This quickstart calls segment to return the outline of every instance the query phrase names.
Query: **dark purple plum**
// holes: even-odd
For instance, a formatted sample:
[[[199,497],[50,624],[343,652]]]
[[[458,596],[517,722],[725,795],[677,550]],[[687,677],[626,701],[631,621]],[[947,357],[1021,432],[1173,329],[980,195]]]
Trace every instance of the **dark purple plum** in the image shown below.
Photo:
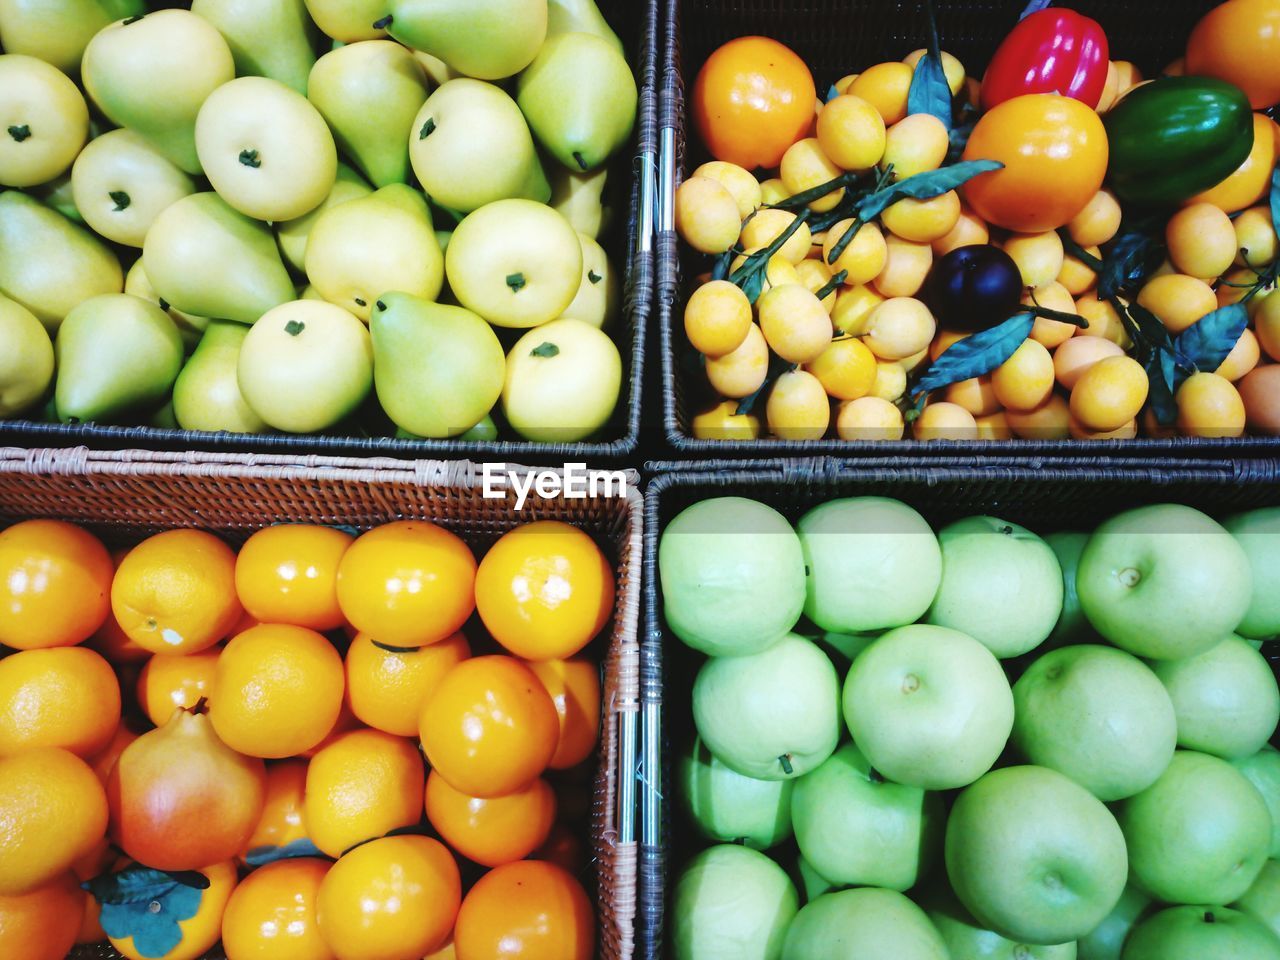
[[[928,290],[929,305],[944,328],[965,331],[980,331],[1001,322],[1014,314],[1021,301],[1023,286],[1019,268],[1007,253],[993,245],[972,245],[955,249],[936,262],[932,270]]]

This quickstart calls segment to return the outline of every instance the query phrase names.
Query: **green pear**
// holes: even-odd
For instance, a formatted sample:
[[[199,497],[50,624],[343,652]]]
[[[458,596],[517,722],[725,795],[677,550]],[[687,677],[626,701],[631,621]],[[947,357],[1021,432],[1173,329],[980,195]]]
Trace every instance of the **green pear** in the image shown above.
[[[555,166],[549,173],[551,189],[550,205],[563,215],[578,232],[596,239],[606,230],[612,218],[612,209],[603,201],[608,172],[607,165],[588,172],[574,171],[562,166]]]
[[[593,0],[548,0],[548,37],[566,33],[580,32],[593,34],[607,40],[617,48],[620,52],[624,52],[623,45]]]
[[[184,197],[162,212],[148,232],[143,250],[143,261],[147,275],[159,296],[177,309],[200,316],[254,323],[267,310],[294,299],[295,291],[269,228],[235,211],[215,193],[207,192]]]
[[[328,301],[344,308],[367,323],[375,301],[388,291],[399,291],[435,301],[443,286],[444,262],[425,200],[417,190],[401,184],[392,184],[364,197],[329,208],[317,220],[308,239],[306,254],[306,277]]]
[[[146,273],[144,263],[141,256],[129,270],[125,276],[124,289],[125,293],[157,304],[168,313],[177,326],[187,348],[194,348],[201,339],[210,322],[209,318],[188,314],[174,308],[159,296]]]
[[[500,397],[505,377],[505,352],[491,326],[465,308],[442,305],[403,293],[389,292],[377,301],[370,320],[374,357],[374,384],[381,406],[394,423],[416,435],[429,438],[442,438],[464,434],[489,412]]]
[[[25,410],[38,403],[52,381],[54,372],[54,349],[47,330],[34,315],[19,303],[0,296],[0,417],[10,417]]]
[[[433,55],[464,75],[485,80],[497,80],[514,75],[530,64],[546,38],[548,25],[547,0],[390,0],[389,11],[392,19],[387,28],[391,36],[408,46]]]
[[[77,304],[95,295],[120,292],[123,285],[123,272],[115,253],[93,234],[23,193],[7,191],[0,194],[0,293],[20,303],[40,320],[51,333],[55,333],[63,319]]]
[[[23,54],[41,59],[72,76],[78,75],[84,50],[95,34],[114,21],[146,12],[145,0],[0,0],[0,41],[9,54]]]
[[[55,406],[62,422],[114,422],[157,406],[165,399],[181,369],[184,353],[181,337],[171,318],[155,304],[120,292],[89,298],[69,313],[59,329],[55,344],[57,367]]]
[[[328,123],[342,152],[347,154],[376,187],[407,182],[410,169],[408,143],[416,115],[427,98],[429,90],[425,72],[406,48],[392,41],[372,40],[347,45],[322,56],[311,71],[306,94]]]
[[[445,83],[424,102],[414,121],[409,140],[410,159],[420,184],[435,203],[467,214],[494,201],[514,198],[546,203],[552,194],[527,124],[516,102],[498,86],[474,79],[462,78]]]
[[[274,79],[305,95],[308,75],[316,59],[312,45],[312,23],[303,0],[192,0],[191,12],[211,22],[223,36],[231,50],[238,76],[260,76]]]
[[[305,0],[308,11],[316,24],[325,35],[340,43],[349,43],[366,40],[386,37],[385,23],[389,8],[388,0]]]
[[[461,78],[463,74],[455,70],[443,61],[438,58],[419,50],[412,50],[411,52],[415,60],[423,69],[432,87],[438,87],[451,80]]]
[[[579,289],[574,299],[564,311],[562,316],[579,320],[602,329],[610,328],[621,310],[621,287],[618,275],[603,248],[591,237],[583,233],[578,234],[583,256],[582,278]]]
[[[251,410],[241,393],[237,377],[237,368],[241,347],[250,329],[245,325],[228,321],[212,321],[196,349],[179,374],[173,388],[173,411],[178,426],[184,430],[223,431],[235,433],[258,433],[267,430],[267,424]]]
[[[586,171],[599,167],[629,139],[635,123],[638,95],[635,79],[624,56],[615,46],[598,36],[585,33],[567,33],[550,38],[518,81],[517,101],[537,139],[559,162],[570,169]]]
[[[71,170],[59,177],[27,191],[47,206],[60,213],[77,224],[84,225],[84,219],[75,204]]]
[[[323,212],[331,207],[350,200],[366,197],[374,191],[360,174],[345,164],[339,162],[335,182],[325,200],[315,209],[299,218],[275,224],[277,242],[287,264],[300,273],[305,272],[305,257],[309,236],[315,223]]]
[[[227,42],[210,22],[184,9],[166,9],[116,22],[95,35],[85,50],[82,69],[85,91],[110,120],[141,135],[182,170],[194,174],[202,171],[195,144],[195,122],[200,108],[212,91],[235,78],[235,62]]]

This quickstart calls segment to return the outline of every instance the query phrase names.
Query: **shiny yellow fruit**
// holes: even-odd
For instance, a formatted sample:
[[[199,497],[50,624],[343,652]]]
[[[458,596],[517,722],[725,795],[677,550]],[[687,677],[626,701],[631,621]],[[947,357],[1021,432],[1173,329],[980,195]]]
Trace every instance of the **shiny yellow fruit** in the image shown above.
[[[1261,351],[1258,339],[1253,330],[1246,328],[1226,358],[1215,372],[1231,382],[1237,382],[1256,367],[1260,360]]]
[[[1199,437],[1240,437],[1244,432],[1246,421],[1245,406],[1238,390],[1227,378],[1211,373],[1195,373],[1182,384],[1175,397],[1178,410],[1177,427],[1181,435]]]
[[[1021,301],[1025,305],[1035,305],[1073,315],[1076,313],[1075,300],[1065,287],[1055,281],[1050,282],[1026,293]],[[1032,338],[1051,350],[1074,336],[1078,328],[1072,323],[1044,317],[1037,317],[1033,323]]]
[[[1053,355],[1053,361],[1055,378],[1061,386],[1070,391],[1085,371],[1094,364],[1109,357],[1123,356],[1124,352],[1118,344],[1101,337],[1083,337],[1077,336],[1067,340],[1057,347]]]
[[[708,410],[695,416],[692,421],[693,436],[699,439],[726,440],[757,440],[761,434],[761,426],[759,418],[753,414],[737,414],[739,400],[725,400]]]
[[[987,224],[968,207],[962,203],[960,214],[955,226],[945,235],[931,243],[935,257],[941,257],[955,249],[965,246],[987,244],[990,239],[990,232]]]
[[[334,960],[334,955],[322,937],[317,919],[317,904],[320,887],[331,866],[327,860],[303,857],[272,862],[252,872],[234,889],[222,919],[223,949],[230,960]]]
[[[85,144],[89,131],[89,111],[84,97],[75,83],[60,70],[41,59],[16,53],[0,56],[0,128],[0,185],[15,187],[32,187],[54,180],[69,168]],[[56,31],[57,13],[50,17],[49,30]],[[39,18],[40,14],[33,8],[31,16]]]
[[[1166,238],[1171,262],[1179,272],[1202,280],[1213,281],[1229,270],[1237,255],[1236,229],[1228,215],[1215,205],[1207,203],[1197,203],[1183,208],[1171,217],[1166,228]]]
[[[744,398],[756,392],[763,384],[767,375],[770,355],[768,344],[759,327],[753,323],[742,345],[732,352],[721,357],[708,359],[705,368],[710,385],[722,396],[734,399]]]
[[[793,196],[826,183],[840,176],[843,171],[825,154],[818,138],[807,138],[796,142],[784,153],[780,166],[780,176],[789,193]],[[816,212],[826,212],[837,206],[844,196],[845,190],[841,187],[808,204],[809,208]]]
[[[851,171],[860,171],[872,168],[883,158],[886,142],[886,129],[884,119],[872,104],[858,96],[841,95],[828,102],[818,118],[816,129],[817,138],[826,156],[839,167]]]
[[[722,253],[734,245],[741,230],[741,220],[736,199],[723,184],[708,177],[691,177],[680,185],[675,194],[675,226],[680,237],[697,251],[710,254]]]
[[[9,417],[28,409],[39,401],[52,381],[54,372],[54,348],[48,332],[32,312],[16,302],[0,295],[0,342],[5,346],[0,355],[0,417]]]
[[[745,249],[762,249],[769,246],[777,239],[784,234],[797,218],[796,214],[780,209],[765,209],[760,211],[741,228],[741,246]],[[797,264],[807,257],[812,241],[811,231],[807,223],[802,223],[777,252],[793,264]]]
[[[1065,255],[1061,238],[1056,231],[1046,231],[1038,234],[1013,234],[1003,243],[1003,249],[1014,261],[1020,271],[1024,287],[1037,288],[1055,280],[1061,272]]]
[[[1240,266],[1265,267],[1276,259],[1278,251],[1277,237],[1268,206],[1257,206],[1244,211],[1233,222],[1235,237],[1236,254],[1235,263]]]
[[[1088,293],[1076,299],[1076,312],[1087,322],[1088,326],[1080,328],[1077,335],[1108,339],[1127,350],[1131,345],[1130,337],[1119,314],[1111,303],[1099,299],[1095,293]]]
[[[961,206],[959,195],[953,190],[928,200],[903,199],[889,206],[882,214],[882,221],[885,227],[898,237],[914,242],[931,244],[949,234],[960,220]]]
[[[884,268],[874,281],[877,291],[885,297],[913,297],[921,291],[933,265],[933,251],[929,244],[914,243],[892,235],[886,239],[887,260]]]
[[[1002,409],[1002,404],[995,391],[992,375],[987,374],[949,385],[944,392],[943,398],[946,402],[955,404],[967,410],[977,418],[988,416]]]
[[[956,343],[970,335],[970,333],[952,330],[940,330],[931,343],[929,349],[929,356],[931,360],[935,361]]]
[[[779,178],[775,177],[760,181],[761,195],[763,205],[776,204],[788,199],[790,195],[787,191],[784,182]]]
[[[929,114],[914,114],[894,123],[887,131],[885,152],[879,166],[883,170],[892,165],[894,172],[899,180],[924,172],[935,170],[942,166],[949,148],[949,135],[941,120]]]
[[[1064,258],[1063,266],[1057,278],[1057,282],[1073,297],[1078,297],[1093,289],[1097,282],[1097,273],[1082,260],[1071,254],[1067,254]],[[1102,259],[1101,249],[1095,246],[1084,250],[1098,260]]]
[[[966,72],[963,64],[953,55],[944,50],[940,52],[945,77],[953,97],[959,96],[965,82]],[[920,61],[927,51],[923,48],[912,51],[902,61],[916,70]]]
[[[1181,273],[1154,277],[1139,292],[1138,303],[1159,318],[1172,334],[1178,334],[1218,307],[1218,299],[1212,288],[1202,280]]]
[[[712,179],[724,186],[736,201],[740,219],[744,219],[760,208],[764,201],[761,185],[751,173],[740,166],[726,161],[711,161],[703,164],[694,170],[691,176]]]
[[[1122,218],[1122,210],[1116,197],[1108,189],[1102,188],[1088,203],[1083,210],[1072,219],[1068,225],[1069,236],[1079,245],[1086,248],[1105,244],[1115,237],[1119,230]]]
[[[1254,329],[1262,349],[1271,360],[1280,362],[1280,297],[1273,295],[1265,298],[1254,317]]]
[[[1004,411],[999,411],[985,416],[976,417],[975,422],[977,426],[979,440],[1011,440],[1014,435],[1008,419],[1008,414]]]
[[[992,386],[996,397],[1005,408],[1023,411],[1033,410],[1042,404],[1052,391],[1054,384],[1054,362],[1049,352],[1040,342],[1030,339],[1019,346],[1012,356],[992,373]]]
[[[919,441],[937,441],[941,440],[960,441],[977,439],[977,425],[974,416],[962,407],[951,403],[941,402],[928,405],[913,424],[913,435]]]
[[[838,257],[833,258],[835,247],[854,224],[854,220],[843,220],[834,225],[827,231],[823,246],[823,258],[835,272],[846,271],[845,286],[853,286],[870,283],[884,271],[888,258],[888,247],[885,239],[877,224],[863,224]]]
[[[881,360],[904,360],[927,348],[932,340],[936,331],[936,321],[926,305],[919,300],[907,297],[896,297],[885,301],[873,310],[867,321],[864,340],[874,354]]]
[[[762,287],[762,293],[774,287],[790,284],[802,284],[801,279],[794,264],[780,253],[771,256],[766,265],[764,283]],[[730,265],[729,275],[732,276],[739,268],[745,264],[750,255],[756,253],[758,249],[749,249],[747,252],[735,258]]]
[[[817,377],[802,370],[794,370],[781,375],[770,392],[766,408],[766,421],[771,433],[778,438],[789,440],[817,440],[824,436],[830,424],[831,409],[827,394]]]
[[[822,259],[810,257],[794,267],[802,285],[816,295],[825,288],[829,287],[832,276],[832,271]],[[821,299],[822,304],[829,316],[834,310],[837,302],[838,288],[834,288]]]
[[[816,360],[830,345],[833,334],[831,319],[816,296],[802,285],[784,285],[770,290],[762,295],[757,302],[760,329],[773,352],[789,363],[804,364]]]
[[[1136,419],[1129,421],[1112,431],[1093,431],[1088,429],[1073,418],[1068,423],[1069,434],[1073,439],[1082,440],[1123,440],[1134,439],[1138,432],[1138,425]]]
[[[847,93],[860,98],[872,105],[882,117],[886,126],[895,124],[906,117],[909,91],[914,74],[913,68],[903,63],[889,62],[873,65],[862,72],[848,87]]]
[[[1006,421],[1015,437],[1027,440],[1055,440],[1066,439],[1070,432],[1069,426],[1070,416],[1067,400],[1055,392],[1039,407],[1030,411],[1006,411]]]
[[[470,646],[462,632],[423,647],[387,649],[377,644],[371,634],[359,633],[351,643],[345,661],[347,696],[351,711],[359,721],[376,730],[402,737],[417,737],[421,709],[447,672],[470,656]]]
[[[875,356],[865,344],[851,337],[844,337],[830,342],[822,354],[804,368],[817,377],[827,394],[835,399],[844,401],[853,400],[869,394],[876,380],[877,370],[877,361]]]
[[[1272,122],[1265,114],[1255,113],[1253,117],[1254,133],[1253,147],[1249,155],[1235,171],[1214,187],[1190,199],[1188,203],[1209,202],[1228,213],[1240,211],[1258,202],[1264,195],[1270,182],[1276,162],[1277,147]]]
[[[907,386],[907,372],[900,362],[877,360],[876,373],[870,395],[877,398],[892,402],[898,400],[905,394]]]
[[[1135,419],[1145,403],[1149,392],[1149,381],[1145,370],[1134,358],[1125,356],[1106,358],[1088,368],[1077,381],[1070,398],[1070,414],[1085,428],[1091,431],[1112,431]]]
[[[844,286],[838,293],[836,304],[832,314],[833,323],[836,329],[842,333],[853,336],[861,336],[865,331],[866,322],[874,309],[886,299],[868,285]]]
[[[752,323],[752,306],[741,288],[725,280],[714,280],[697,288],[687,302],[684,315],[684,326],[687,337],[694,348],[709,357],[721,357],[738,348],[746,338]]]
[[[903,438],[905,428],[902,414],[894,404],[880,397],[867,396],[842,404],[837,417],[837,433],[840,439],[848,441],[868,441],[899,440]]]

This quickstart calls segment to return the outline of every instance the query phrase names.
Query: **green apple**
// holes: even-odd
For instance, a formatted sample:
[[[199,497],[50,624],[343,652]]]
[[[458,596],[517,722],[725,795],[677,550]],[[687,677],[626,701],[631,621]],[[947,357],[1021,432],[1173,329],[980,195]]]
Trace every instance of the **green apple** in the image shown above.
[[[1122,956],[1123,960],[1235,960],[1280,960],[1280,940],[1264,926],[1244,913],[1224,907],[1180,906],[1163,910],[1137,925],[1125,945]]]
[[[505,353],[492,327],[466,309],[440,304],[404,293],[385,293],[376,302],[370,322],[375,368],[375,388],[382,408],[393,422],[422,437],[441,438],[462,435],[488,413],[500,397],[505,377]]]
[[[1253,575],[1253,589],[1251,602],[1245,617],[1236,630],[1239,635],[1252,639],[1266,639],[1280,634],[1280,557],[1275,546],[1280,543],[1280,507],[1254,510],[1227,518],[1223,525],[1238,541],[1246,553]]]
[[[210,323],[210,319],[178,311],[161,298],[152,285],[146,273],[144,261],[140,257],[126,274],[124,288],[125,293],[157,304],[166,311],[177,326],[186,346],[192,349],[198,344]]]
[[[1124,943],[1132,929],[1151,908],[1152,901],[1147,895],[1133,885],[1129,885],[1112,911],[1102,923],[1077,941],[1077,960],[1120,960]]]
[[[1250,889],[1231,906],[1258,921],[1276,936],[1280,938],[1280,863],[1273,859],[1268,859]]]
[[[566,168],[584,172],[603,166],[629,139],[635,124],[638,96],[636,82],[628,62],[616,44],[592,33],[572,32],[548,38],[531,64],[519,75],[517,101],[539,143]]]
[[[90,298],[73,309],[60,326],[55,343],[57,374],[54,403],[62,422],[115,422],[159,405],[168,394],[183,364],[184,352],[181,337],[171,318],[157,305],[121,292]]]
[[[1039,657],[1013,686],[1015,714],[1012,743],[1029,762],[1061,772],[1106,802],[1134,795],[1152,785],[1170,763],[1179,738],[1173,702],[1156,675],[1138,659],[1112,647],[1081,645],[1057,649]]]
[[[795,917],[788,932],[781,956],[783,960],[833,960],[837,958],[882,958],[896,960],[951,960],[947,947],[939,933],[922,910],[900,893],[885,889],[863,888],[825,894],[805,906]]]
[[[204,102],[213,92],[236,77],[232,51],[214,25],[185,9],[166,9],[119,21],[96,34],[86,48],[82,68],[84,86],[91,99],[112,122],[137,132],[182,170],[194,174],[202,172],[195,139],[196,116]]]
[[[693,716],[696,729],[709,750],[732,770],[755,779],[780,780],[797,778],[820,766],[835,750],[839,737],[839,683],[832,663],[815,644],[790,633],[764,651],[750,655],[709,659],[699,670],[693,686]]]
[[[617,348],[607,334],[582,321],[565,318],[541,325],[522,336],[508,352],[501,407],[511,427],[524,438],[537,442],[576,442],[594,435],[606,425],[616,409],[622,384],[622,360]]]
[[[608,227],[612,219],[612,209],[605,204],[605,190],[609,169],[607,165],[593,171],[577,172],[558,166],[549,172],[551,195],[549,204],[567,218],[575,230],[597,239]]]
[[[293,433],[310,433],[331,427],[357,409],[372,389],[373,362],[369,331],[359,320],[337,306],[319,301],[294,301],[270,310],[255,323],[242,343],[237,368],[237,378],[241,393],[253,412],[272,428]]]
[[[122,292],[123,274],[115,253],[96,236],[20,191],[0,191],[0,293],[25,307],[53,334],[70,311],[81,302],[98,295]]]
[[[841,674],[847,674],[848,669],[856,658],[882,635],[882,631],[859,634],[843,634],[826,632],[817,641],[832,660]]]
[[[414,118],[408,139],[411,165],[424,190],[439,204],[466,214],[503,199],[529,199],[544,204],[552,195],[525,118],[515,102],[501,87],[474,79],[460,78],[444,82],[422,105]]]
[[[407,49],[392,41],[372,40],[342,46],[320,58],[312,69],[307,87],[307,96],[329,124],[343,153],[350,157],[376,187],[407,182],[410,174],[409,143],[417,114],[429,95],[429,85],[424,71]]]
[[[773,645],[793,628],[800,617],[804,602],[804,561],[800,541],[788,521],[772,507],[740,496],[706,499],[685,509],[668,524],[659,542],[658,567],[666,623],[677,638],[694,649],[713,656],[755,654]]]
[[[324,34],[336,41],[345,44],[386,37],[386,21],[389,11],[389,0],[305,0],[308,11],[316,24]]]
[[[1231,633],[1244,617],[1252,599],[1252,576],[1246,551],[1219,523],[1189,506],[1162,504],[1133,509],[1108,520],[1094,532],[1080,559],[1077,581],[1082,608],[1092,625],[1109,641],[1135,655],[1156,659],[1176,659],[1207,651]]]
[[[1062,570],[1064,587],[1062,610],[1049,640],[1050,646],[1061,646],[1078,643],[1094,643],[1099,639],[1086,618],[1081,607],[1077,587],[1077,573],[1080,557],[1089,538],[1089,534],[1073,531],[1062,531],[1049,534],[1044,538],[1054,552]]]
[[[156,292],[171,306],[193,315],[253,323],[269,310],[293,299],[296,292],[268,227],[234,210],[216,193],[206,192],[190,195],[170,205],[156,219],[146,237],[142,253],[145,270]]]
[[[1272,837],[1269,855],[1272,858],[1280,857],[1280,752],[1268,744],[1255,754],[1233,760],[1233,765],[1252,783],[1262,796],[1271,815],[1272,823]]]
[[[721,845],[707,849],[691,860],[681,873],[673,889],[671,926],[672,950],[675,960],[780,960],[783,943],[798,908],[797,892],[784,870],[762,853],[737,845]]]
[[[821,765],[797,781],[792,799],[792,819],[800,852],[820,875],[841,886],[875,886],[904,892],[912,888],[932,867],[938,856],[945,815],[940,795],[886,781],[875,772],[855,744],[846,743]]]
[[[392,19],[387,28],[392,37],[410,47],[432,54],[463,74],[485,80],[497,80],[517,74],[532,62],[546,38],[548,17],[546,0],[390,0],[389,9]]]
[[[1261,795],[1245,776],[1224,760],[1201,753],[1178,750],[1166,772],[1149,789],[1117,804],[1116,812],[1127,842],[1134,881],[1151,896],[1169,903],[1226,904],[1236,900],[1249,889],[1269,855],[1272,830],[1271,816]]]
[[[696,737],[689,748],[682,752],[677,762],[677,780],[681,802],[688,816],[704,837],[719,842],[742,842],[753,849],[766,850],[790,838],[792,834],[791,805],[795,780],[765,781],[742,776],[717,759]]]
[[[176,424],[182,429],[200,431],[225,431],[233,433],[259,433],[267,430],[267,425],[249,406],[242,395],[238,382],[238,363],[242,345],[251,328],[233,321],[212,321],[209,325],[191,357],[184,366],[173,387],[173,412]]]
[[[591,236],[578,232],[583,256],[583,268],[579,289],[574,299],[564,311],[564,317],[580,320],[601,329],[609,329],[617,318],[621,309],[621,282],[605,251]]]
[[[957,630],[927,625],[909,625],[885,633],[855,659],[846,679],[843,692],[843,715],[853,738],[875,769],[892,781],[931,790],[953,789],[970,784],[989,771],[1004,749],[1013,726],[1014,704],[1011,689],[1000,664],[984,645]]]
[[[807,570],[805,614],[824,630],[845,633],[881,630],[911,624],[925,614],[935,596],[941,578],[942,558],[937,538],[920,513],[898,501],[880,497],[858,497],[831,501],[807,512],[797,525]]]
[[[1001,659],[1019,656],[1039,646],[1052,633],[1063,607],[1063,575],[1055,554],[1044,540],[1022,527],[991,517],[977,516],[957,521],[942,529],[938,535],[942,556],[941,582],[926,618],[929,623],[958,630],[979,640]]]
[[[360,174],[344,163],[338,162],[335,182],[326,198],[313,210],[298,219],[274,224],[278,245],[287,264],[300,273],[305,273],[305,256],[311,231],[322,213],[331,207],[352,200],[369,196],[373,191]]]
[[[328,195],[336,180],[337,154],[334,139],[324,118],[305,97],[278,81],[262,77],[240,77],[215,90],[200,108],[194,132],[199,159],[212,186],[235,210],[255,219],[267,221],[291,221],[315,209]]]
[[[11,417],[24,411],[37,404],[44,395],[53,379],[54,369],[54,350],[48,331],[33,314],[20,304],[0,295],[0,417]]]
[[[72,172],[72,188],[76,206],[88,225],[101,236],[119,244],[142,248],[147,233],[159,214],[177,201],[196,192],[195,180],[158,152],[148,141],[131,131],[121,128],[106,133],[90,142],[76,159]]]
[[[69,168],[89,136],[89,110],[78,88],[63,72],[40,59],[11,52],[0,56],[0,186],[32,187],[55,179]]]
[[[210,21],[222,34],[232,52],[238,75],[267,77],[280,82],[301,94],[306,94],[308,75],[316,59],[312,46],[313,25],[303,0],[192,0],[191,11]]]
[[[797,855],[794,864],[794,874],[797,879],[802,901],[806,903],[812,902],[822,895],[840,888],[821,875],[802,855]]]
[[[960,794],[953,807],[947,827],[945,849],[947,873],[956,896],[980,923],[1009,938],[1031,944],[1050,945],[1076,940],[1101,924],[1121,897],[1128,873],[1125,839],[1111,812],[1093,795],[1063,775],[1043,767],[1025,766],[994,770]]]
[[[974,919],[945,885],[938,885],[918,901],[948,947],[950,960],[1077,960],[1077,947],[1075,941],[1053,945],[1027,944],[1012,940],[985,928]]]
[[[1255,754],[1268,742],[1280,721],[1280,691],[1270,665],[1256,649],[1239,637],[1231,636],[1207,651],[1187,658],[1153,662],[1154,671],[1168,691],[1176,714],[1179,746],[1232,760]]]
[[[337,304],[367,323],[378,297],[393,290],[430,300],[438,299],[443,285],[444,263],[425,199],[420,192],[402,184],[392,184],[367,196],[327,207],[313,224],[306,245],[305,262],[308,279],[330,303]]]
[[[72,77],[79,74],[84,50],[94,35],[113,21],[146,12],[145,0],[0,0],[0,38],[6,51],[11,54],[22,54],[39,58]]]

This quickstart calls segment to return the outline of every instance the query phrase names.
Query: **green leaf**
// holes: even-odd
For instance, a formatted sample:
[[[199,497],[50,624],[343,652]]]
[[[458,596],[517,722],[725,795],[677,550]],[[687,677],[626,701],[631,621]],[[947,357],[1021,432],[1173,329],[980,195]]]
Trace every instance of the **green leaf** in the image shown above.
[[[976,126],[976,119],[968,122],[955,124],[950,130],[947,164],[953,164],[959,161]]]
[[[930,53],[926,53],[917,64],[909,89],[908,102],[908,114],[930,114],[938,118],[950,132],[952,125],[952,97],[941,60]]]
[[[1100,299],[1108,299],[1129,288],[1141,286],[1146,277],[1157,269],[1164,259],[1166,251],[1162,227],[1158,236],[1154,230],[1149,230],[1145,223],[1133,229],[1126,230],[1122,227],[1121,235],[1114,241],[1103,262],[1098,281],[1098,294]]]
[[[1100,272],[1104,267],[1104,261],[1096,257],[1080,245],[1075,242],[1066,228],[1062,228],[1058,232],[1063,244],[1065,252],[1079,260],[1096,273]]]
[[[712,280],[725,280],[728,276],[734,255],[732,247],[731,249],[716,257],[711,273]]]
[[[989,373],[1007,361],[1030,335],[1034,325],[1034,316],[1028,312],[1017,314],[1000,324],[956,342],[937,358],[913,388],[912,396],[919,396],[976,377]]]
[[[1206,315],[1179,334],[1175,342],[1175,353],[1180,359],[1203,372],[1215,372],[1238,342],[1248,324],[1248,309],[1242,304],[1238,303],[1223,307]]]
[[[149,958],[158,958],[167,955],[182,942],[183,935],[179,924],[197,914],[204,894],[203,888],[186,883],[187,875],[173,875],[142,867],[132,867],[118,873],[99,876],[83,885],[100,903],[100,923],[108,936],[117,939],[131,938],[139,955]],[[201,874],[204,888],[208,888],[208,878]]]
[[[836,85],[832,84],[828,90],[824,102],[829,102],[837,98],[840,94]]]
[[[1273,174],[1270,195],[1270,209],[1274,228],[1278,235],[1280,235],[1280,166],[1277,167]]]
[[[758,390],[740,401],[735,411],[736,415],[745,415],[751,413],[760,398],[766,393],[777,378],[789,370],[794,369],[795,365],[775,355],[771,355],[765,379]]]
[[[1173,383],[1176,373],[1171,351],[1161,349],[1153,352],[1144,359],[1143,364],[1148,376],[1149,384],[1148,404],[1152,409],[1159,424],[1169,426],[1176,422],[1177,414]]]
[[[1004,168],[1001,162],[989,160],[971,160],[958,163],[951,166],[914,175],[878,190],[863,199],[858,206],[858,218],[865,222],[869,222],[879,215],[888,207],[904,198],[927,200],[940,196],[963,185],[976,176]]]
[[[281,860],[297,858],[325,858],[324,854],[307,838],[301,838],[281,847],[271,846],[257,847],[250,850],[245,857],[245,861],[252,869]]]

